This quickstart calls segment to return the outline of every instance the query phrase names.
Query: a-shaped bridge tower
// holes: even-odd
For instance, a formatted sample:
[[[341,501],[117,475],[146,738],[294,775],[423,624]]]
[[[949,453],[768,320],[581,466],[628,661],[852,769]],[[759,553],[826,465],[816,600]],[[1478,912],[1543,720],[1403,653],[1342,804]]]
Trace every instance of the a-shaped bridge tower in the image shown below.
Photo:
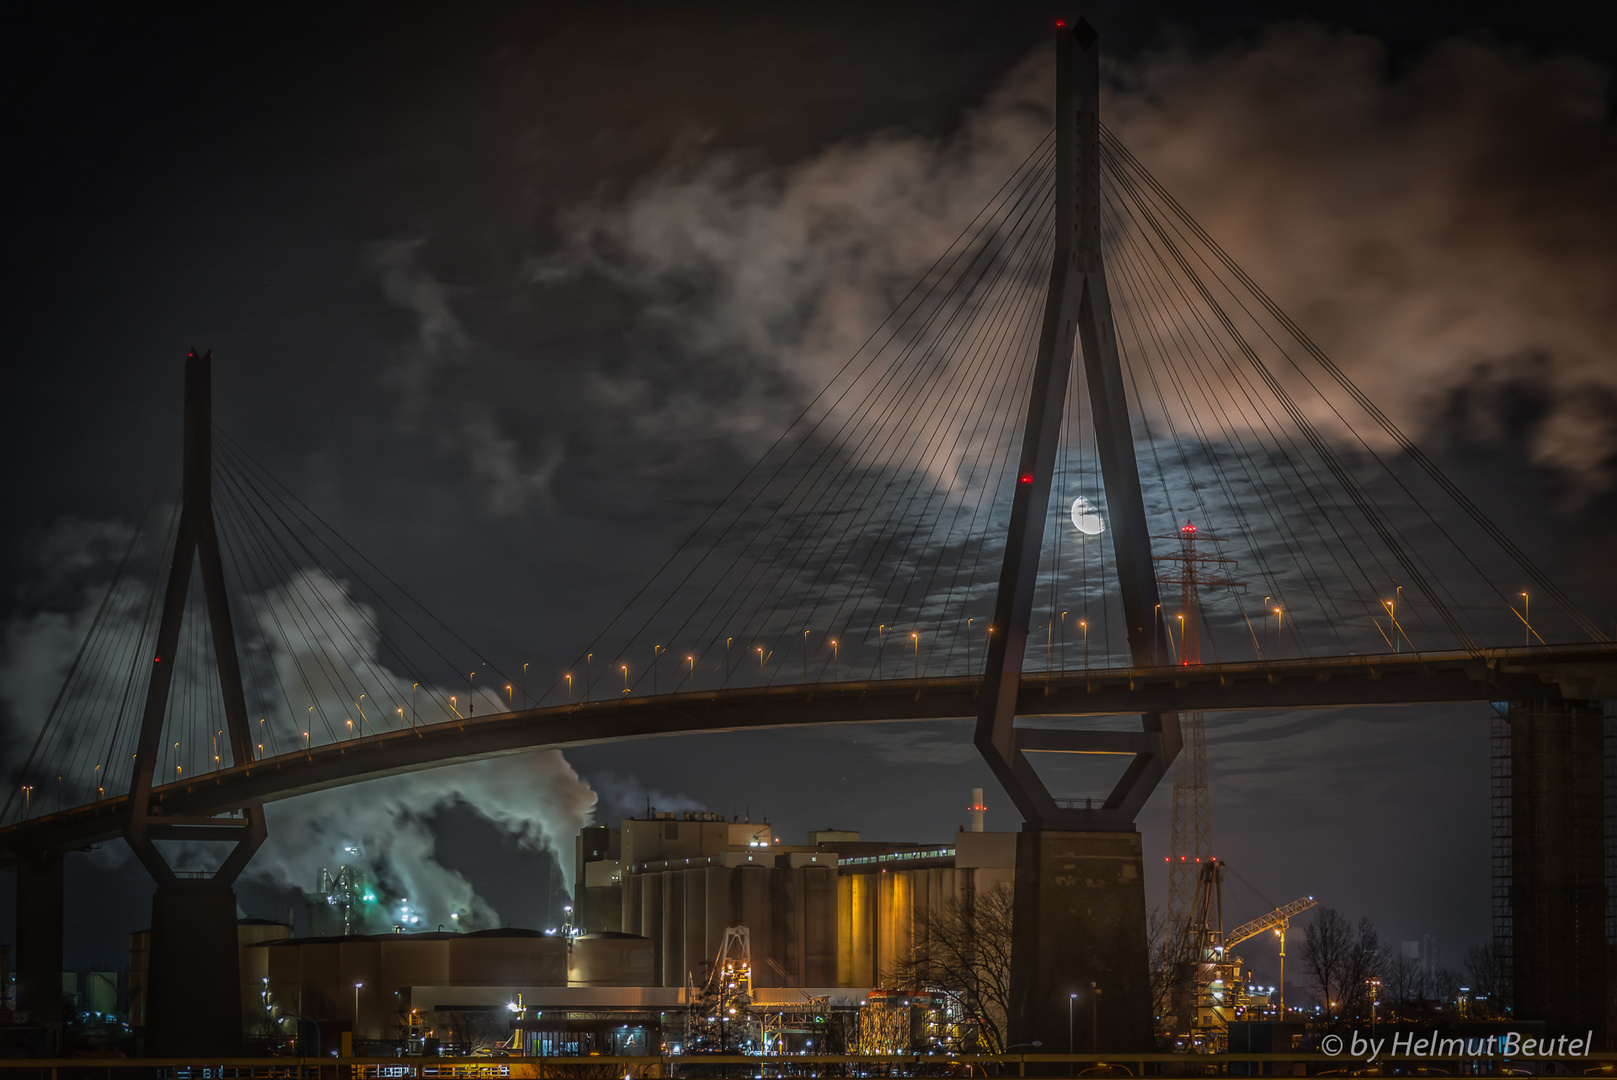
[[[1015,722],[1064,410],[1078,343],[1111,527],[1117,580],[1131,665],[1155,669],[1170,662],[1102,251],[1098,34],[1082,18],[1071,29],[1059,24],[1056,39],[1055,243],[982,690],[975,743],[1026,821],[1018,840],[1010,1029],[1011,1042],[1028,1043],[1058,1030],[1076,972],[1100,989],[1111,1046],[1146,1046],[1152,1037],[1142,847],[1133,821],[1181,749],[1177,713],[1144,712],[1138,732],[1018,728]],[[1031,747],[1046,752],[1117,754],[1125,746],[1129,762],[1111,791],[1098,805],[1060,806],[1025,754]]]

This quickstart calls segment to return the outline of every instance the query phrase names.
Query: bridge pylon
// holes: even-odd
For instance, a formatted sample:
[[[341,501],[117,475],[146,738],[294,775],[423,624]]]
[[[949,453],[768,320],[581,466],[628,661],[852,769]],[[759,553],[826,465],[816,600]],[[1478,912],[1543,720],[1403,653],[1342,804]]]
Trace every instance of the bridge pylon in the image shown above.
[[[230,748],[235,764],[252,762],[254,755],[214,513],[212,494],[211,354],[190,353],[185,366],[182,502],[146,695],[124,827],[125,839],[157,885],[153,902],[146,1005],[145,1052],[155,1056],[241,1054],[242,1019],[234,881],[267,836],[262,804],[251,804],[234,813],[202,817],[170,813],[151,794],[175,670],[186,599],[194,569],[200,572]],[[158,840],[230,845],[227,854],[212,873],[175,869],[157,845]]]
[[[1025,820],[1018,842],[1010,994],[1010,1042],[1065,1047],[1071,1011],[1081,1000],[1093,1019],[1072,1047],[1081,1052],[1149,1049],[1153,1035],[1141,842],[1133,820],[1178,754],[1181,738],[1177,713],[1145,712],[1139,731],[1087,731],[1017,728],[1014,721],[1075,342],[1081,350],[1133,667],[1161,666],[1169,656],[1102,253],[1098,33],[1082,18],[1074,25],[1057,24],[1055,245],[996,605],[974,742]],[[1111,793],[1082,807],[1058,803],[1027,757],[1027,750],[1132,755]]]

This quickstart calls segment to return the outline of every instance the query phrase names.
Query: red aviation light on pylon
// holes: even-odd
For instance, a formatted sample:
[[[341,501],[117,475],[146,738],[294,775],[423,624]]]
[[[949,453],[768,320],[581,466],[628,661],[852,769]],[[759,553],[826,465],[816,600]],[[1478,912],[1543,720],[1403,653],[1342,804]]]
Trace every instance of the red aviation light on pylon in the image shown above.
[[[1019,481],[1024,484],[1031,484],[1034,478],[1032,473],[1022,474]]]
[[[1188,522],[1180,529],[1181,533],[1190,534],[1194,534],[1197,530],[1194,525]]]
[[[1059,18],[1055,20],[1055,25],[1057,29],[1061,29],[1066,27],[1067,23],[1064,19]]]

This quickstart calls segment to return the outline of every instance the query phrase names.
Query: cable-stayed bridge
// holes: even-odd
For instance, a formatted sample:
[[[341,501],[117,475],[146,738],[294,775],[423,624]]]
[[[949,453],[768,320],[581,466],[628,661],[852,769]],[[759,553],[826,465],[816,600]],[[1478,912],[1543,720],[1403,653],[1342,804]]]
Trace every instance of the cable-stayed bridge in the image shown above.
[[[190,357],[180,499],[155,501],[132,538],[0,814],[0,851],[19,868],[19,916],[44,929],[19,948],[19,974],[43,1013],[60,967],[62,853],[122,835],[156,879],[149,1047],[230,1050],[235,878],[265,836],[262,803],[360,780],[498,754],[646,736],[884,720],[974,718],[977,744],[1027,823],[1019,853],[1015,1041],[1057,1029],[1066,999],[1055,984],[1078,970],[1105,980],[1109,1050],[1149,1039],[1140,848],[1132,821],[1206,711],[1448,701],[1509,702],[1515,803],[1538,831],[1516,834],[1513,941],[1532,918],[1533,951],[1515,954],[1517,1006],[1581,1024],[1604,999],[1605,958],[1577,947],[1606,916],[1603,819],[1601,702],[1617,697],[1617,646],[1241,268],[1099,120],[1097,40],[1085,23],[1058,33],[1057,124],[856,352],[822,371],[800,414],[602,631],[560,664],[502,665],[436,619],[211,422],[211,358]],[[1221,568],[1164,600],[1161,560],[1206,558]],[[1544,847],[1559,823],[1583,829],[1568,859]],[[159,945],[185,940],[185,972]]]

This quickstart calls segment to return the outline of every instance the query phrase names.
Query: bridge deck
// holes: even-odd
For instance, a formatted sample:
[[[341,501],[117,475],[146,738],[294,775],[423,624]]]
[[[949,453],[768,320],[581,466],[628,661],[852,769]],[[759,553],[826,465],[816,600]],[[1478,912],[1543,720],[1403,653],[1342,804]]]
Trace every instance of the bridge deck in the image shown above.
[[[961,677],[758,687],[620,698],[514,711],[361,737],[269,758],[156,787],[153,813],[195,820],[244,807],[389,775],[521,752],[656,736],[775,729],[794,726],[975,718],[981,678]],[[1430,654],[1372,655],[1159,668],[1101,669],[1025,676],[1018,700],[1018,717],[1075,717],[1174,712],[1507,700],[1617,700],[1617,644]],[[0,828],[0,865],[11,865],[19,853],[79,848],[121,836],[128,795],[122,795]]]

